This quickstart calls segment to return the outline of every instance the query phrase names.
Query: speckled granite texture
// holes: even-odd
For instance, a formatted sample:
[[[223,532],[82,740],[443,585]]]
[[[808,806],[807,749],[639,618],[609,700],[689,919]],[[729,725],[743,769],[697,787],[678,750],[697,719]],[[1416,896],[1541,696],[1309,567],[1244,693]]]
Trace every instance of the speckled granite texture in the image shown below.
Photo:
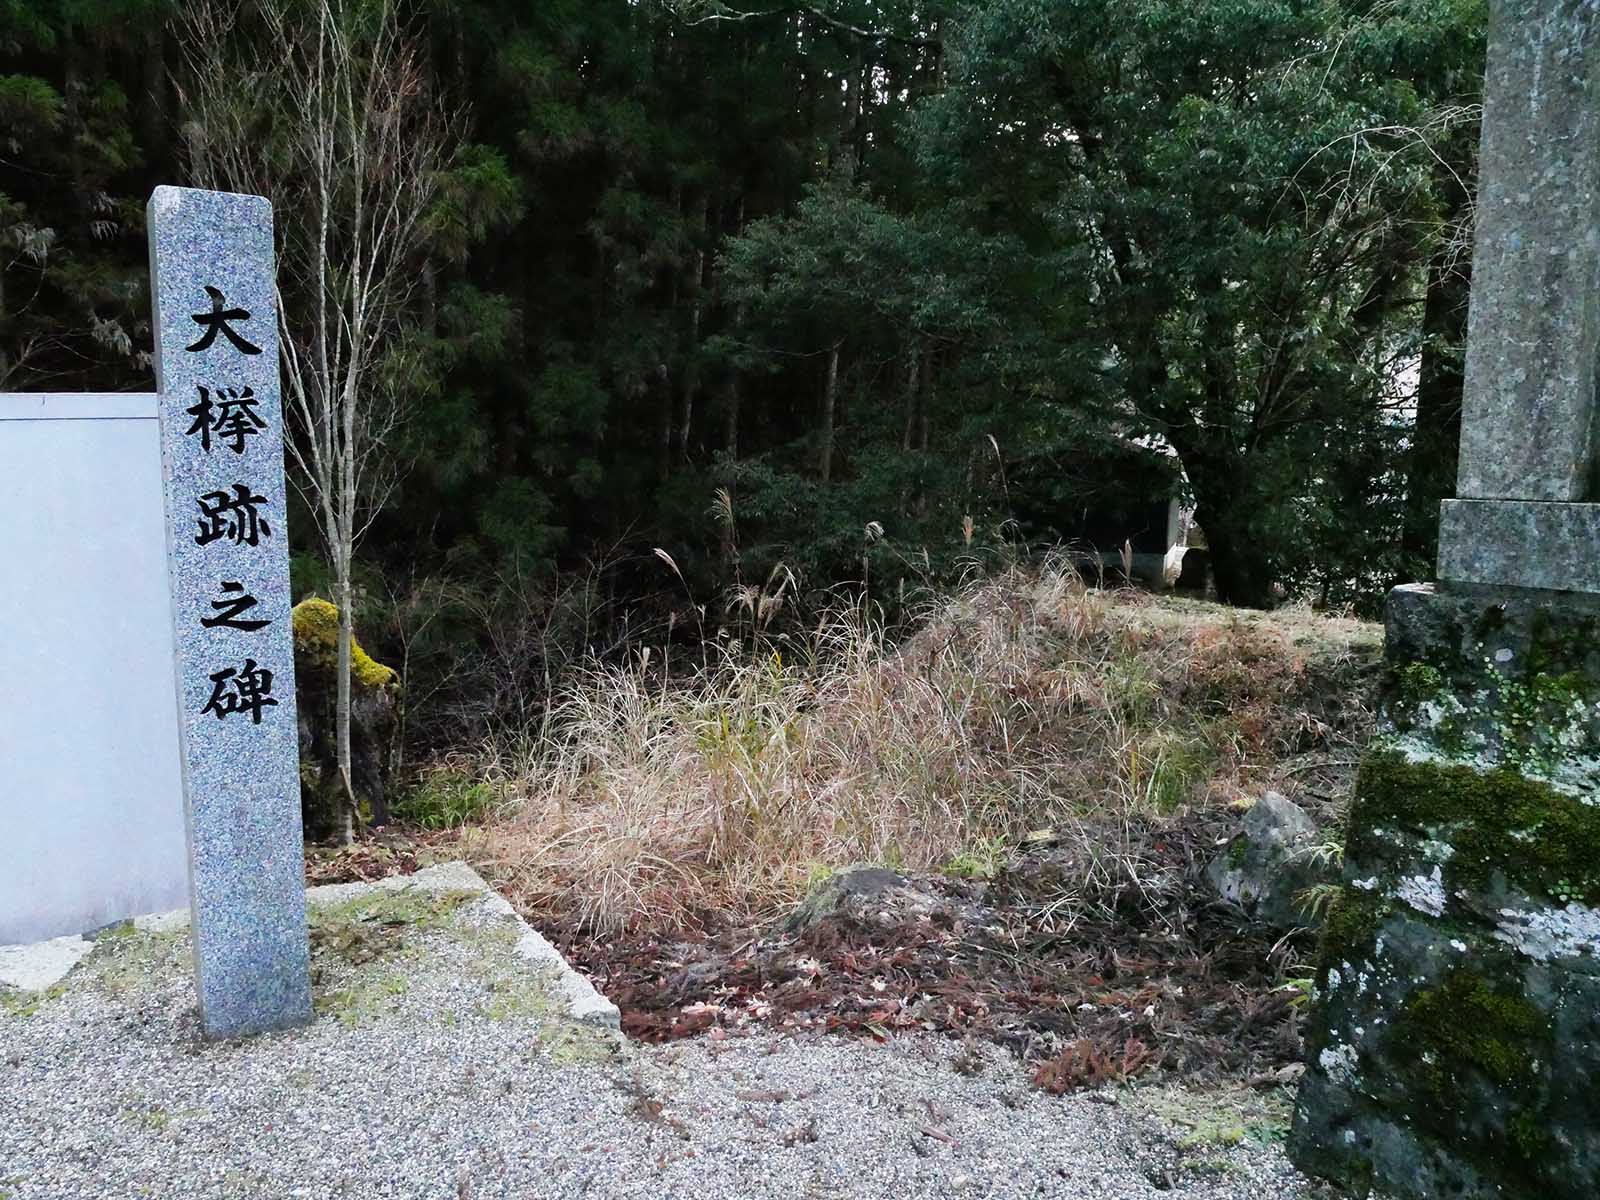
[[[1460,497],[1558,501],[1595,501],[1595,455],[1600,426],[1595,417],[1596,363],[1600,347],[1600,238],[1595,237],[1600,191],[1600,23],[1595,0],[1494,0],[1487,70],[1458,488]]]
[[[204,1031],[210,1037],[233,1037],[307,1022],[311,1012],[297,753],[271,207],[262,197],[159,187],[148,207],[178,687],[196,973]]]
[[[1447,584],[1465,583],[1583,593],[1600,593],[1600,503],[1556,503],[1504,500],[1447,500],[1442,504],[1438,579]]]

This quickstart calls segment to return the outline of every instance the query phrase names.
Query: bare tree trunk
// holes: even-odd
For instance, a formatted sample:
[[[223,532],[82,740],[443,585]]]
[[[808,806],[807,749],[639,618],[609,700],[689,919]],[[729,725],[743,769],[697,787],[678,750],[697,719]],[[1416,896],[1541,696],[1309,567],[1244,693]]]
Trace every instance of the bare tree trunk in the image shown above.
[[[874,64],[858,52],[855,62],[855,69],[859,77],[851,119],[850,137],[855,165],[858,172],[865,170],[865,159],[867,144],[867,123],[866,118],[872,107],[872,79]]]
[[[920,339],[912,342],[908,350],[905,367],[906,373],[904,427],[901,449],[908,451],[912,450],[917,424],[917,415],[922,377],[921,371],[922,359],[922,343]]]
[[[351,716],[352,699],[351,674],[353,637],[352,594],[349,556],[341,550],[335,557],[335,588],[339,617],[337,637],[336,704],[336,760],[343,797],[339,837],[342,845],[350,845],[354,840],[357,806],[353,783]]]
[[[138,109],[142,135],[146,147],[152,151],[164,143],[167,131],[167,100],[168,78],[165,53],[165,21],[158,18],[151,18],[145,34],[142,93],[139,98]]]
[[[739,425],[741,396],[737,372],[730,372],[724,386],[724,448],[729,461],[736,464],[739,454]]]
[[[708,234],[709,193],[702,189],[695,203],[695,222],[697,246],[691,258],[687,281],[689,301],[689,323],[683,353],[684,364],[683,399],[678,428],[679,456],[686,463],[689,457],[691,432],[700,384],[700,366],[698,361],[705,297],[706,273],[709,265],[706,245]]]
[[[843,107],[840,124],[830,156],[829,165],[834,168],[843,151],[848,150],[851,160],[849,169],[853,171],[859,169],[854,162],[856,126],[859,112],[858,92],[861,84],[861,56],[856,52],[844,70],[844,84]]]
[[[931,412],[936,397],[937,377],[935,372],[937,349],[932,339],[924,337],[918,368],[916,449],[920,452],[919,480],[913,510],[919,517],[925,515],[930,505],[925,474],[931,431]]]
[[[656,472],[658,480],[665,481],[670,477],[672,466],[672,447],[674,439],[674,417],[675,401],[670,378],[664,364],[658,366],[648,386],[656,395],[656,405],[658,416],[656,444]]]
[[[935,373],[937,351],[931,339],[925,339],[919,365],[918,404],[918,449],[925,452],[930,448],[931,412],[937,394],[937,381]]]
[[[438,333],[438,269],[431,258],[426,258],[421,265],[419,274],[420,296],[420,324],[430,337],[436,337]]]
[[[836,408],[839,361],[842,341],[837,341],[830,347],[823,389],[820,445],[819,454],[819,472],[821,481],[825,484],[830,481],[834,442],[834,425]]]
[[[738,452],[740,392],[737,372],[731,372],[724,384],[724,444],[729,465],[737,462]],[[728,506],[728,519],[723,522],[720,541],[720,555],[726,578],[734,579],[738,555],[733,514],[735,502],[735,482],[730,478],[727,488]]]

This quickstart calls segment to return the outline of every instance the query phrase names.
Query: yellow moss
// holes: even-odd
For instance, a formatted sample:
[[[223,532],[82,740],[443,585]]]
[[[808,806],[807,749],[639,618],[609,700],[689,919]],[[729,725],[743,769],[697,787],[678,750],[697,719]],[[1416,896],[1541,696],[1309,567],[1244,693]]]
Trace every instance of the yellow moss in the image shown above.
[[[297,604],[292,611],[293,634],[297,653],[320,669],[331,670],[336,662],[339,613],[337,607],[327,600],[314,597]],[[350,655],[352,679],[360,686],[378,689],[398,684],[398,673],[370,657],[353,636]]]

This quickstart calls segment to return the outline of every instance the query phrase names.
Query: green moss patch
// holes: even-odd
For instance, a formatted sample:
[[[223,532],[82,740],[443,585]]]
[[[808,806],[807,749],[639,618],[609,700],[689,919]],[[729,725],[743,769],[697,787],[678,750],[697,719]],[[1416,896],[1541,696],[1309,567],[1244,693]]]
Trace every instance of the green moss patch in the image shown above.
[[[325,906],[313,905],[308,912],[312,950],[326,952],[356,966],[402,949],[408,934],[443,927],[462,905],[482,895],[471,890],[426,891],[419,889],[379,889],[363,893],[352,900]]]
[[[188,969],[188,936],[186,931],[154,932],[139,930],[127,922],[99,935],[94,948],[75,971],[110,996],[121,997],[143,990],[159,975],[182,972]]]
[[[1414,736],[1452,757],[1482,756],[1532,774],[1585,787],[1600,784],[1600,648],[1600,621],[1569,610],[1553,616],[1547,609],[1522,606],[1513,620],[1503,604],[1488,604],[1479,611],[1463,610],[1405,650],[1411,660],[1396,663],[1389,672],[1384,708],[1398,733]]]
[[[1530,670],[1553,675],[1587,675],[1592,670],[1596,653],[1600,650],[1600,620],[1593,616],[1566,615],[1561,621],[1553,620],[1547,609],[1535,609],[1530,618]]]
[[[11,1018],[24,1018],[31,1017],[49,1003],[65,994],[66,986],[63,981],[41,991],[28,991],[0,986],[0,1016]]]
[[[1326,987],[1328,970],[1346,963],[1355,963],[1371,956],[1379,927],[1391,908],[1389,903],[1376,894],[1348,888],[1342,889],[1329,907],[1322,926],[1319,960],[1318,984]]]
[[[1397,833],[1441,841],[1453,851],[1443,866],[1446,891],[1484,892],[1496,879],[1561,904],[1576,899],[1591,905],[1600,904],[1600,809],[1543,783],[1507,769],[1480,771],[1471,767],[1410,760],[1397,752],[1379,750],[1369,755],[1360,769],[1350,823],[1349,859],[1363,869],[1393,860],[1396,850],[1383,835]]]
[[[1415,1111],[1418,1123],[1461,1147],[1461,1152],[1492,1176],[1504,1179],[1540,1178],[1548,1166],[1550,1139],[1542,1112],[1555,1041],[1553,1022],[1520,993],[1521,979],[1514,974],[1497,984],[1475,969],[1457,968],[1436,986],[1413,991],[1395,1018],[1391,1042],[1396,1051],[1395,1067],[1427,1102]]]
[[[407,977],[400,971],[381,971],[369,970],[359,974],[345,986],[314,993],[314,1009],[318,1014],[331,1016],[347,1027],[355,1027],[371,1023],[393,1010],[397,1001],[408,989]]]
[[[542,1026],[537,1036],[541,1052],[547,1060],[558,1066],[589,1064],[606,1061],[617,1056],[622,1051],[622,1041],[616,1033],[574,1021],[563,1019]]]
[[[420,887],[367,889],[343,902],[312,905],[308,914],[313,952],[313,1004],[317,1013],[349,1027],[361,1027],[396,1017],[453,1025],[467,1017],[510,1023],[528,1022],[548,1057],[557,1062],[589,1061],[612,1052],[604,1037],[595,1042],[582,1029],[574,1034],[568,1008],[556,992],[557,974],[521,959],[516,949],[524,928],[515,920],[467,909],[485,894],[475,889],[430,890]],[[450,1005],[442,1008],[424,1003],[428,973],[442,971],[477,984],[454,991]]]
[[[332,673],[337,662],[339,611],[331,602],[313,597],[295,606],[291,614],[297,666],[303,671]],[[398,673],[371,658],[353,636],[351,650],[351,678],[361,686],[372,689],[386,688],[399,683]]]
[[[1225,1150],[1243,1144],[1261,1146],[1283,1143],[1290,1127],[1293,1092],[1287,1088],[1262,1089],[1229,1087],[1201,1089],[1178,1087],[1140,1087],[1129,1090],[1130,1103],[1183,1130],[1175,1139],[1176,1148],[1185,1152]],[[1189,1164],[1200,1168],[1200,1161]]]
[[[1414,1034],[1429,1075],[1437,1082],[1436,1098],[1443,1100],[1459,1093],[1465,1073],[1478,1072],[1500,1087],[1530,1092],[1537,1087],[1539,1059],[1547,1060],[1553,1037],[1550,1021],[1521,995],[1495,991],[1486,978],[1467,968],[1453,970],[1438,987],[1419,989],[1407,999],[1400,1018],[1408,1032]]]

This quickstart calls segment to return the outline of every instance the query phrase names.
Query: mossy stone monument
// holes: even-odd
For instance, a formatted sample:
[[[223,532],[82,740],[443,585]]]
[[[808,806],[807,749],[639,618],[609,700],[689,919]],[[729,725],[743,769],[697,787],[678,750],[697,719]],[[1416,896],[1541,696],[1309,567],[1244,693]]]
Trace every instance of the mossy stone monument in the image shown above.
[[[1290,1142],[1291,1157],[1308,1172],[1408,1199],[1530,1197],[1570,1200],[1600,1196],[1600,719],[1600,479],[1596,378],[1600,354],[1600,4],[1595,0],[1492,0],[1458,490],[1442,507],[1438,584],[1400,587],[1389,596],[1382,733],[1360,769],[1348,823],[1342,896],[1325,924],[1304,1076]]]

